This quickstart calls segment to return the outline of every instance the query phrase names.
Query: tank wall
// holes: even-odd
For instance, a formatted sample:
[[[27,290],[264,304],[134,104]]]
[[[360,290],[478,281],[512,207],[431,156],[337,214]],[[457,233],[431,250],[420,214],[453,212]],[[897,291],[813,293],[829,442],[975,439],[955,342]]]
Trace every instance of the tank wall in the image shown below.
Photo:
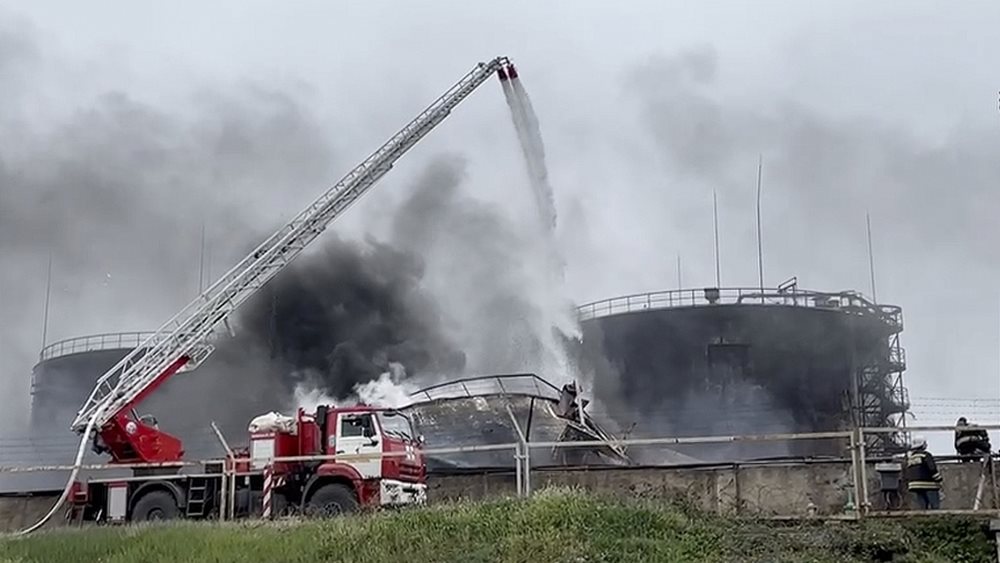
[[[34,367],[32,377],[31,422],[34,433],[47,434],[66,432],[75,417],[77,411],[90,394],[98,378],[125,356],[131,350],[125,349],[84,352],[55,358],[39,363]]]
[[[889,328],[880,321],[833,310],[784,306],[722,305],[646,311],[587,320],[583,324],[583,363],[592,372],[594,392],[609,416],[624,426],[636,423],[634,434],[666,436],[727,435],[828,431],[850,427],[854,368],[874,358],[887,357]],[[716,445],[677,448],[683,453],[710,461],[793,455],[843,455],[843,443],[828,441],[820,443],[793,442]]]

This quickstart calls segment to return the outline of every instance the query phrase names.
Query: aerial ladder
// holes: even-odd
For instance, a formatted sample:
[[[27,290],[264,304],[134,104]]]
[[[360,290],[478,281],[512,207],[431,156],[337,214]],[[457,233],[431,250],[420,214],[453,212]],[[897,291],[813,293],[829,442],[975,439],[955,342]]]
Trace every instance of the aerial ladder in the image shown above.
[[[82,436],[75,466],[80,467],[87,440],[91,440],[95,451],[109,453],[114,464],[167,463],[179,461],[184,453],[180,439],[158,429],[155,423],[137,415],[135,407],[174,374],[196,368],[214,350],[209,338],[220,325],[228,326],[228,319],[237,308],[280,272],[335,220],[391,169],[396,161],[446,118],[455,107],[495,73],[503,80],[515,72],[507,57],[498,57],[488,62],[480,63],[421,113],[292,220],[268,238],[216,282],[103,375],[76,416],[71,428]]]

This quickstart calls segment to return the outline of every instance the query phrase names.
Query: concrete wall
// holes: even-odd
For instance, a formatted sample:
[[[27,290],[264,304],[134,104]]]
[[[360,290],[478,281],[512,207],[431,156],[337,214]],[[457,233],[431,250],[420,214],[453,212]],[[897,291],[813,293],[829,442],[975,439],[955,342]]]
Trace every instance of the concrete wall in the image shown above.
[[[537,491],[547,487],[575,487],[613,497],[668,501],[685,500],[704,510],[728,515],[783,516],[805,516],[813,505],[817,515],[843,514],[848,501],[854,499],[850,462],[832,461],[827,462],[754,464],[705,468],[638,467],[626,468],[590,468],[535,470],[531,472],[532,490]],[[428,482],[430,502],[457,500],[477,500],[516,495],[515,473],[494,473],[430,476]],[[942,509],[971,509],[980,473],[979,464],[942,463],[940,467],[944,480]],[[57,494],[0,497],[0,532],[17,530],[33,523],[50,508]],[[874,463],[868,469],[870,501],[876,511],[884,507]],[[987,486],[983,508],[993,508],[992,495]],[[61,513],[52,526],[64,525]]]
[[[11,532],[21,530],[34,524],[49,511],[58,497],[58,493],[40,495],[6,496],[0,497],[0,532]],[[66,525],[62,512],[51,520],[44,528],[48,529]]]
[[[826,462],[737,465],[692,469],[661,467],[635,468],[594,468],[535,470],[531,473],[532,490],[548,487],[577,487],[600,494],[618,497],[671,501],[678,500],[689,502],[705,510],[725,514],[758,515],[806,515],[812,506],[819,515],[843,514],[849,502],[857,503],[850,462]],[[429,498],[434,501],[513,496],[516,492],[514,473],[484,473],[455,476],[440,476],[429,479]],[[972,509],[980,472],[979,464],[941,463],[941,470],[944,480],[942,509]],[[874,464],[868,464],[869,501],[876,511],[885,508],[878,475],[874,470]],[[983,501],[983,508],[994,507],[988,486]]]
[[[762,465],[687,469],[660,467],[638,468],[597,468],[534,470],[531,475],[532,489],[537,490],[548,487],[576,487],[597,493],[616,497],[688,502],[704,510],[726,514],[805,514],[810,503],[814,503],[822,513],[834,514],[843,511],[851,486],[848,463]],[[511,496],[515,494],[515,479],[513,473],[434,477],[429,482],[429,497],[432,501],[466,499],[480,499],[497,496]]]

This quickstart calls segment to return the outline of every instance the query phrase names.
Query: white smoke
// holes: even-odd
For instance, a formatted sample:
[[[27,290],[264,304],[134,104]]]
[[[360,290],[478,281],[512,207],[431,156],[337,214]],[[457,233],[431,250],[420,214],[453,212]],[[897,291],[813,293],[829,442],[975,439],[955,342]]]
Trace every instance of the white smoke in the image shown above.
[[[418,388],[411,383],[404,381],[406,375],[404,365],[397,363],[390,363],[389,370],[381,374],[379,378],[375,380],[356,385],[354,390],[359,402],[379,407],[399,408],[407,405],[412,402],[409,397]]]
[[[299,383],[294,390],[294,403],[297,408],[301,408],[308,412],[314,412],[317,407],[322,405],[333,406],[345,406],[362,403],[376,407],[398,408],[411,404],[410,395],[417,390],[418,386],[410,382],[403,382],[406,377],[405,367],[401,363],[391,362],[388,370],[380,375],[378,379],[354,385],[352,396],[342,400],[330,396],[312,385]]]
[[[332,406],[336,405],[337,401],[313,386],[299,383],[294,390],[294,407],[303,409],[307,412],[314,412],[318,406],[325,405]]]

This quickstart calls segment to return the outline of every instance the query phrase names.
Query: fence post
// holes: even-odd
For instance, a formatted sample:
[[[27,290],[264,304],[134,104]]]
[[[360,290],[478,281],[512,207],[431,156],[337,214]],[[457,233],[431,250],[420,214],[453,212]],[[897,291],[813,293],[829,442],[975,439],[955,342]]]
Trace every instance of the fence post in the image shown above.
[[[228,480],[229,462],[231,461],[227,458],[223,463],[221,479],[220,480],[220,499],[221,501],[219,517],[222,522],[227,521],[228,505]]]
[[[269,520],[272,516],[272,497],[273,475],[273,463],[270,462],[265,466],[264,475],[262,510],[262,519]]]
[[[514,450],[515,450],[514,456],[516,485],[517,496],[519,497],[523,496],[523,484],[521,460],[522,459],[521,446],[521,442],[516,442]]]
[[[861,486],[859,507],[863,516],[868,514],[870,507],[870,502],[867,475],[866,446],[864,427],[857,427],[858,436],[859,460],[858,462],[859,476]]]
[[[861,511],[857,505],[860,504],[861,487],[860,482],[860,474],[858,470],[858,462],[859,454],[857,444],[857,433],[855,428],[851,430],[849,440],[849,446],[851,458],[851,468],[853,488],[853,495],[855,498],[855,517],[861,519]]]
[[[510,418],[518,440],[515,447],[515,471],[517,480],[518,496],[528,496],[530,489],[530,483],[527,465],[522,469],[521,461],[526,461],[529,455],[528,450],[527,440],[515,416],[510,404],[505,407]]]
[[[530,454],[530,445],[526,438],[524,444],[524,454],[523,459],[524,467],[523,471],[524,477],[524,491],[525,497],[531,497],[531,477]]]

